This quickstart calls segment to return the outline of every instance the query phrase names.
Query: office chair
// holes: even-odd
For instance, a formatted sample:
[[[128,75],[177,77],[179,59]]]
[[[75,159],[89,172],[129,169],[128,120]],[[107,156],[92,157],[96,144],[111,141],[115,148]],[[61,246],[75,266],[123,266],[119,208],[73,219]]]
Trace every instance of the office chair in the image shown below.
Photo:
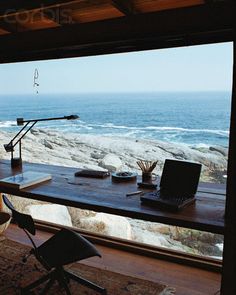
[[[71,295],[71,293],[68,284],[71,278],[81,284],[94,290],[101,294],[107,294],[106,289],[103,288],[83,278],[77,276],[64,269],[63,266],[83,259],[95,256],[101,257],[101,255],[93,245],[79,234],[73,231],[63,228],[37,248],[31,236],[36,234],[35,225],[31,215],[24,214],[17,211],[7,197],[3,194],[3,200],[5,204],[11,211],[13,220],[15,221],[19,228],[23,229],[26,234],[32,243],[33,247],[27,256],[23,258],[23,262],[26,262],[28,257],[33,254],[36,258],[48,272],[47,274],[25,287],[21,289],[21,294],[32,294],[31,290],[45,282],[47,282],[44,288],[40,294],[46,294],[51,288],[56,280],[63,289],[64,289],[67,295]]]

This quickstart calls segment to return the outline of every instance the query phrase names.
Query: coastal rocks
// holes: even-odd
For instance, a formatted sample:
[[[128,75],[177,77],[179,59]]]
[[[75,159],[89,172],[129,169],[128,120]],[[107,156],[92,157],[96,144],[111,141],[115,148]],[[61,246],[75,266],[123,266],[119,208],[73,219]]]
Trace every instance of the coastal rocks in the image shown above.
[[[175,250],[186,251],[187,253],[191,253],[199,255],[204,255],[218,258],[222,256],[222,247],[219,246],[223,244],[223,235],[209,233],[196,230],[188,229],[164,224],[132,219],[128,219],[131,225],[132,231],[132,240],[138,242],[150,244],[150,245],[164,247]]]
[[[226,157],[228,154],[228,149],[224,147],[218,146],[210,146],[209,149],[211,151],[216,151],[216,152],[221,154]]]
[[[216,170],[218,169],[214,169],[208,172],[209,178],[210,179],[212,179],[212,181],[217,183],[224,184],[226,183],[227,175],[227,171],[226,169]]]
[[[202,255],[221,258],[223,250],[218,246],[223,243],[223,235],[216,234],[190,229],[183,228],[179,227],[172,227],[174,230],[174,234],[170,237],[174,240],[180,242],[184,246],[194,250],[197,254]]]
[[[93,151],[90,156],[92,157],[90,158],[97,159],[95,160],[103,159],[106,154],[103,152],[101,152]]]
[[[44,204],[44,202],[36,200],[25,198],[20,198],[16,197],[13,195],[8,195],[8,198],[15,208],[20,212],[24,213],[29,214],[28,208],[30,207],[28,206],[35,205]],[[4,204],[4,210],[8,211],[7,207]]]
[[[79,223],[79,227],[88,229],[97,233],[103,234],[120,238],[127,239],[131,239],[131,226],[129,222],[126,217],[117,216],[109,214],[102,213],[98,213],[94,216],[84,217],[80,218]]]
[[[39,133],[40,133],[38,129],[32,129],[31,128],[30,133],[34,135],[39,135]]]
[[[133,240],[137,242],[151,245],[157,247],[162,247],[166,248],[181,251],[186,250],[189,252],[190,249],[182,244],[181,242],[175,241],[174,241],[169,237],[160,233],[156,232],[155,233],[145,230],[141,228],[135,227],[136,228],[132,228],[132,240]]]
[[[103,168],[96,165],[90,164],[84,164],[80,167],[83,169],[93,170],[100,171],[108,171],[108,170]]]
[[[61,132],[46,129],[33,129],[24,139],[22,145],[22,153],[23,161],[27,162],[44,163],[79,168],[99,170],[104,169],[111,171],[128,171],[141,173],[136,161],[141,159],[146,160],[159,161],[154,173],[161,175],[165,159],[175,159],[199,162],[202,164],[201,181],[208,181],[212,182],[225,183],[225,177],[227,166],[227,156],[228,152],[227,148],[220,146],[197,145],[191,146],[186,144],[173,142],[165,142],[158,140],[136,139],[124,137],[112,136],[93,135],[85,134],[81,135],[70,133],[66,134]],[[0,140],[3,142],[9,142],[9,138],[12,138],[15,133],[0,131]],[[5,151],[3,145],[0,148],[0,155],[1,159],[9,159],[10,155]]]
[[[133,228],[137,227],[145,231],[147,231],[157,234],[155,233],[159,233],[165,235],[172,235],[172,230],[173,226],[170,226],[165,224],[153,222],[146,221],[133,219],[129,219],[129,221],[132,227]]]
[[[128,218],[102,213],[97,213],[92,211],[69,207],[68,208],[58,205],[47,205],[49,204],[36,205],[38,201],[21,198],[17,198],[13,196],[9,196],[9,198],[18,211],[28,214],[32,214],[34,218],[43,220],[68,226],[72,226],[100,234],[121,238],[128,239],[132,241],[148,244],[152,246],[158,246],[170,249],[182,251],[199,255],[205,255],[218,258],[222,256],[222,250],[223,236],[199,231],[193,230],[152,222]]]
[[[198,252],[193,250],[189,247],[184,245],[180,241],[172,239],[169,234],[172,230],[171,226],[154,223],[155,229],[149,230],[150,222],[141,221],[135,220],[128,218],[113,215],[109,214],[101,213],[89,214],[87,211],[85,214],[81,212],[77,212],[81,216],[77,216],[77,220],[76,225],[73,221],[74,226],[104,235],[106,235],[123,239],[126,239],[154,246],[163,247],[170,249],[181,251],[193,252],[197,253]]]
[[[11,219],[11,215],[8,213],[0,211],[0,242],[1,240],[2,232],[4,232],[7,228],[9,224]]]
[[[53,149],[53,147],[51,143],[49,141],[45,140],[44,139],[43,144],[44,146],[50,149]]]
[[[72,218],[73,220],[73,226],[77,227],[101,234],[134,241],[142,243],[149,244],[153,246],[158,246],[176,250],[182,250],[184,249],[189,252],[192,250],[186,246],[182,245],[181,241],[174,240],[170,237],[171,227],[167,225],[163,225],[158,223],[153,223],[153,227],[151,229],[151,222],[147,222],[123,217],[109,214],[102,213],[98,213],[87,211],[83,212],[83,210],[70,208],[69,211],[72,216],[76,215],[76,219]],[[74,213],[73,210],[77,210]]]
[[[108,154],[99,162],[99,166],[104,168],[112,172],[117,171],[122,168],[122,163],[119,157],[114,154]]]
[[[77,208],[71,207],[67,207],[68,210],[71,217],[72,222],[74,227],[80,227],[80,222],[81,218],[87,218],[96,216],[97,213],[93,211],[84,209]]]
[[[178,227],[152,222],[147,221],[132,219],[128,219],[131,225],[132,231],[132,240],[138,242],[148,244],[154,246],[162,247],[179,251],[194,252],[190,247],[183,245],[181,241],[175,238],[175,233]]]
[[[26,209],[33,218],[36,219],[54,223],[66,226],[72,226],[72,223],[71,218],[66,206],[59,205],[55,204],[44,204],[42,205],[28,205]]]

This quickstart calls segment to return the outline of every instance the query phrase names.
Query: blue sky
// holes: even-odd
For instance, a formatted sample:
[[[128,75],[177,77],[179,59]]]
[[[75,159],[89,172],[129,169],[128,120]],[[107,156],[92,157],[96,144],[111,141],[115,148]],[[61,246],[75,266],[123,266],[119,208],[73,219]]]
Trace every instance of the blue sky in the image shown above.
[[[124,92],[167,91],[231,91],[232,76],[233,54],[232,43],[223,43],[220,44],[196,46],[128,53],[66,59],[31,62],[8,64],[0,64],[0,84],[1,94],[31,94],[36,92],[33,86],[33,78],[35,67],[39,72],[39,81],[40,85],[38,89],[40,93],[71,93],[94,92]]]

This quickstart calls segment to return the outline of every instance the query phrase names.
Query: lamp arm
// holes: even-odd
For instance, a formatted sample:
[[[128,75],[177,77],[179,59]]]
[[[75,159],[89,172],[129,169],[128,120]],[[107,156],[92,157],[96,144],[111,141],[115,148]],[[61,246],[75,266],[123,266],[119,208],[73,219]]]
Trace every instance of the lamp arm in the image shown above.
[[[18,137],[21,132],[28,126],[29,122],[28,123],[21,128],[21,129],[14,137],[10,142],[11,143],[13,143],[14,140]],[[13,148],[16,144],[13,145],[13,144],[12,145]]]
[[[75,115],[69,115],[69,116],[41,119],[25,120],[22,118],[17,118],[17,125],[24,125],[21,129],[13,138],[8,144],[4,144],[4,149],[5,147],[6,152],[11,152],[11,167],[20,167],[22,166],[21,149],[21,141],[24,136],[30,131],[37,122],[42,121],[61,120],[65,119],[68,120],[72,120],[79,119],[79,116]],[[18,158],[14,158],[14,148],[19,142],[19,156]],[[15,144],[14,140],[16,140]],[[23,124],[26,123],[26,125]],[[28,129],[25,128],[29,127],[28,128]],[[26,130],[25,131],[25,132],[22,131]],[[30,126],[28,125],[31,124]]]
[[[23,137],[29,132],[38,121],[36,120],[34,120],[34,122],[21,136],[15,143],[15,144],[11,146],[14,147],[16,146],[18,142],[20,142]],[[12,143],[13,141],[25,128],[26,127],[27,127],[30,122],[28,122],[18,133],[11,141]],[[30,121],[33,122],[33,120]]]
[[[62,119],[71,120],[77,119],[80,117],[76,115],[70,115],[68,116],[59,117],[49,118],[39,119],[25,120],[22,118],[17,118],[17,125],[24,125],[22,124],[27,123],[21,129],[14,137],[9,143],[4,145],[6,151],[12,151],[13,153],[13,149],[21,140],[31,129],[37,122],[56,120],[64,120]],[[30,123],[33,123],[19,139],[14,143],[13,143],[14,141],[22,132]]]
[[[58,120],[62,120],[66,119],[67,120],[71,120],[79,118],[77,115],[71,115],[67,116],[59,117],[49,118],[37,119],[29,120],[25,120],[21,119],[23,120],[19,123],[23,124],[21,123],[26,123],[27,121],[27,125],[29,123],[36,122],[34,121],[38,122],[45,121]]]

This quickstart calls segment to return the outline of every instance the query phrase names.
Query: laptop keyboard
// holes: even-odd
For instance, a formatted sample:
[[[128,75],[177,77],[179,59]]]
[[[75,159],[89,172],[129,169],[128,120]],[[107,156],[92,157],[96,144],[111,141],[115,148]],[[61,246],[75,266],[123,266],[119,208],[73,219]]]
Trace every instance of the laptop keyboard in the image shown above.
[[[179,195],[175,196],[166,194],[164,195],[158,189],[158,191],[146,193],[142,198],[141,196],[141,200],[145,202],[151,202],[151,204],[166,208],[166,209],[170,209],[177,210],[194,201],[194,197],[195,196],[191,197],[184,195]]]
[[[153,196],[154,196],[163,201],[168,203],[172,203],[177,205],[181,205],[183,203],[187,200],[189,199],[189,197],[181,195],[179,195],[175,196],[161,193],[161,191],[159,190],[155,192],[154,191]]]

